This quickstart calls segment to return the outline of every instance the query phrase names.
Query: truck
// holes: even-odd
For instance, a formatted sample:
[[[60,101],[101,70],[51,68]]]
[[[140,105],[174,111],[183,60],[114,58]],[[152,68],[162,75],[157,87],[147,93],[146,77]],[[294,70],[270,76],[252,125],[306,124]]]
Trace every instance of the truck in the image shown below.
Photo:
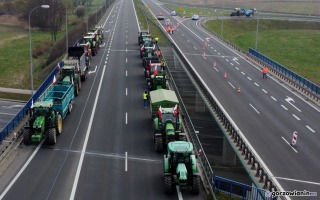
[[[192,143],[184,141],[175,141],[168,143],[168,150],[166,155],[164,155],[163,180],[164,185],[165,193],[170,194],[174,192],[176,188],[176,185],[179,185],[180,190],[186,190],[190,187],[193,194],[199,194],[200,184],[200,175],[197,166],[197,156],[193,154],[193,147]]]
[[[179,102],[176,95],[174,91],[170,90],[162,89],[150,91],[149,96],[150,94],[150,107],[151,113],[153,120],[153,127],[154,133],[153,135],[154,147],[157,152],[162,152],[166,147],[169,142],[174,141],[186,141],[187,139],[186,134],[184,133],[179,113],[178,111],[179,107]]]
[[[23,129],[23,134],[24,144],[28,145],[34,142],[37,143],[41,141],[45,137],[47,137],[47,143],[51,145],[56,144],[57,140],[57,135],[60,135],[62,132],[62,122],[68,113],[71,113],[75,96],[74,95],[74,87],[72,84],[68,85],[59,85],[53,84],[40,96],[37,102],[33,105],[26,111],[29,115],[29,119]]]

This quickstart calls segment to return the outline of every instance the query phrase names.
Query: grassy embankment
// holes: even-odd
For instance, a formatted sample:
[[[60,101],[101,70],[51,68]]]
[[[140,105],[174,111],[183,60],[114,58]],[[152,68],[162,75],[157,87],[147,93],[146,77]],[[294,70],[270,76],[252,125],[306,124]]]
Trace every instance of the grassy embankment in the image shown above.
[[[7,20],[0,21],[0,71],[1,69],[0,78],[0,87],[23,89],[31,89],[30,72],[30,55],[28,22],[22,22],[15,18],[11,18],[10,24]],[[48,56],[48,52],[55,42],[52,41],[50,32],[43,32],[36,29],[31,29],[33,55],[37,55],[33,58],[34,74],[33,72],[34,84],[34,89],[38,88],[43,81],[36,78],[41,72],[46,69],[45,63]],[[28,95],[0,93],[0,98],[10,99],[25,100],[31,97]],[[68,29],[69,31],[75,28],[74,20],[76,20],[76,16],[74,15],[73,10],[69,10],[68,15]],[[93,12],[105,2],[102,0],[94,0],[88,10],[87,15]],[[65,29],[64,28],[58,32],[57,41],[61,40],[65,35]]]
[[[259,19],[259,28],[258,47],[259,51],[274,60],[318,85],[320,85],[320,67],[318,63],[320,60],[320,30],[320,23],[318,22],[281,21],[277,20],[269,20]],[[247,52],[250,47],[255,48],[257,24],[257,19],[247,18],[235,18],[223,20],[223,29],[222,33],[224,38]],[[211,21],[207,21],[205,25],[211,32],[214,32],[219,35],[221,34],[221,28],[222,20],[213,20]],[[180,12],[185,10],[189,13],[195,13],[199,12],[199,8],[186,7],[182,7]],[[172,7],[172,9],[176,9],[178,7]],[[289,11],[294,11],[293,8]]]
[[[149,28],[150,31],[153,37],[158,37],[159,39],[158,43],[161,49],[161,46],[165,46],[169,45],[169,41],[167,38],[158,26],[155,25],[156,24],[158,25],[158,20],[154,18],[147,8],[144,5],[140,0],[134,0],[134,3],[138,19],[140,28],[142,30],[146,30]],[[147,16],[147,18],[144,14],[144,12]]]

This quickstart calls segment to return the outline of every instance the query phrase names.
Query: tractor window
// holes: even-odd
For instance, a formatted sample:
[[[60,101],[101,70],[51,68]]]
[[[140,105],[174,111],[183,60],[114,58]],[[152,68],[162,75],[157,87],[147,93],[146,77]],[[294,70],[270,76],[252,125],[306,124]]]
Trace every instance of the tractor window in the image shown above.
[[[64,69],[63,71],[62,69],[62,75],[63,77],[72,75],[72,70],[68,69]]]
[[[47,115],[48,111],[48,108],[44,107],[39,107],[34,109],[34,114],[37,116],[43,116]]]
[[[175,119],[172,113],[166,113],[162,114],[162,122],[164,125],[167,121],[171,120],[174,125],[175,123]]]

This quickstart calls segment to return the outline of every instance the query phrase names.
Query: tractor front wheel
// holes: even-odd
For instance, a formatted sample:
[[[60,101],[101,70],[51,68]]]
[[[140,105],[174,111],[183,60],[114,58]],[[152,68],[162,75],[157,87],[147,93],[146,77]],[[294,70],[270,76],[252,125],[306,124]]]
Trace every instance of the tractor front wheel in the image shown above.
[[[172,194],[173,192],[172,176],[170,175],[165,175],[164,177],[164,181],[165,193],[168,194]]]
[[[158,152],[162,152],[163,150],[163,141],[162,137],[157,137],[156,135],[155,140],[155,150]]]
[[[54,128],[50,128],[48,131],[48,144],[52,145],[56,144],[57,139],[56,138],[56,129]]]
[[[200,183],[200,179],[199,175],[195,175],[194,177],[193,175],[192,186],[192,193],[195,194],[199,194]]]
[[[23,137],[25,146],[26,145],[30,145],[32,143],[30,129],[24,129],[24,134]]]

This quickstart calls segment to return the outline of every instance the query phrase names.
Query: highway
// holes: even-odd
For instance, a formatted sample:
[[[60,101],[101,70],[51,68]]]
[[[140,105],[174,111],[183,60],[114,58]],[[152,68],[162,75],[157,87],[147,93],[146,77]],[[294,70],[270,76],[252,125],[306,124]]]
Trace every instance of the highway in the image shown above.
[[[109,8],[106,21],[102,22],[105,33],[104,43],[98,53],[91,61],[91,72],[86,82],[83,82],[79,97],[76,98],[72,112],[64,121],[62,134],[58,136],[56,145],[50,146],[42,142],[38,145],[30,146],[22,145],[21,151],[11,165],[0,178],[0,199],[42,199],[138,199],[204,199],[205,193],[202,187],[199,196],[193,195],[189,192],[185,191],[180,192],[179,187],[173,195],[165,195],[162,176],[163,170],[163,155],[155,152],[152,137],[153,131],[151,123],[150,110],[143,107],[142,94],[145,90],[145,80],[137,43],[137,36],[139,29],[132,1],[117,1]]]
[[[25,103],[14,101],[10,101],[0,100],[0,130],[2,130],[8,123],[21,109],[25,104]]]
[[[284,190],[306,190],[320,193],[320,177],[315,175],[320,169],[320,161],[318,158],[320,151],[319,142],[320,144],[319,108],[309,103],[305,99],[289,89],[277,79],[271,76],[266,79],[262,78],[261,69],[248,61],[236,52],[220,42],[200,26],[200,21],[183,18],[170,16],[170,11],[160,3],[154,1],[146,0],[144,1],[150,8],[152,13],[155,15],[161,12],[165,14],[165,18],[169,18],[177,26],[177,30],[170,36],[174,42],[184,54],[200,77],[234,121],[253,147],[257,153],[262,159],[275,178]],[[290,146],[294,130],[298,132],[298,137],[296,149]],[[164,24],[164,21],[159,22]]]

